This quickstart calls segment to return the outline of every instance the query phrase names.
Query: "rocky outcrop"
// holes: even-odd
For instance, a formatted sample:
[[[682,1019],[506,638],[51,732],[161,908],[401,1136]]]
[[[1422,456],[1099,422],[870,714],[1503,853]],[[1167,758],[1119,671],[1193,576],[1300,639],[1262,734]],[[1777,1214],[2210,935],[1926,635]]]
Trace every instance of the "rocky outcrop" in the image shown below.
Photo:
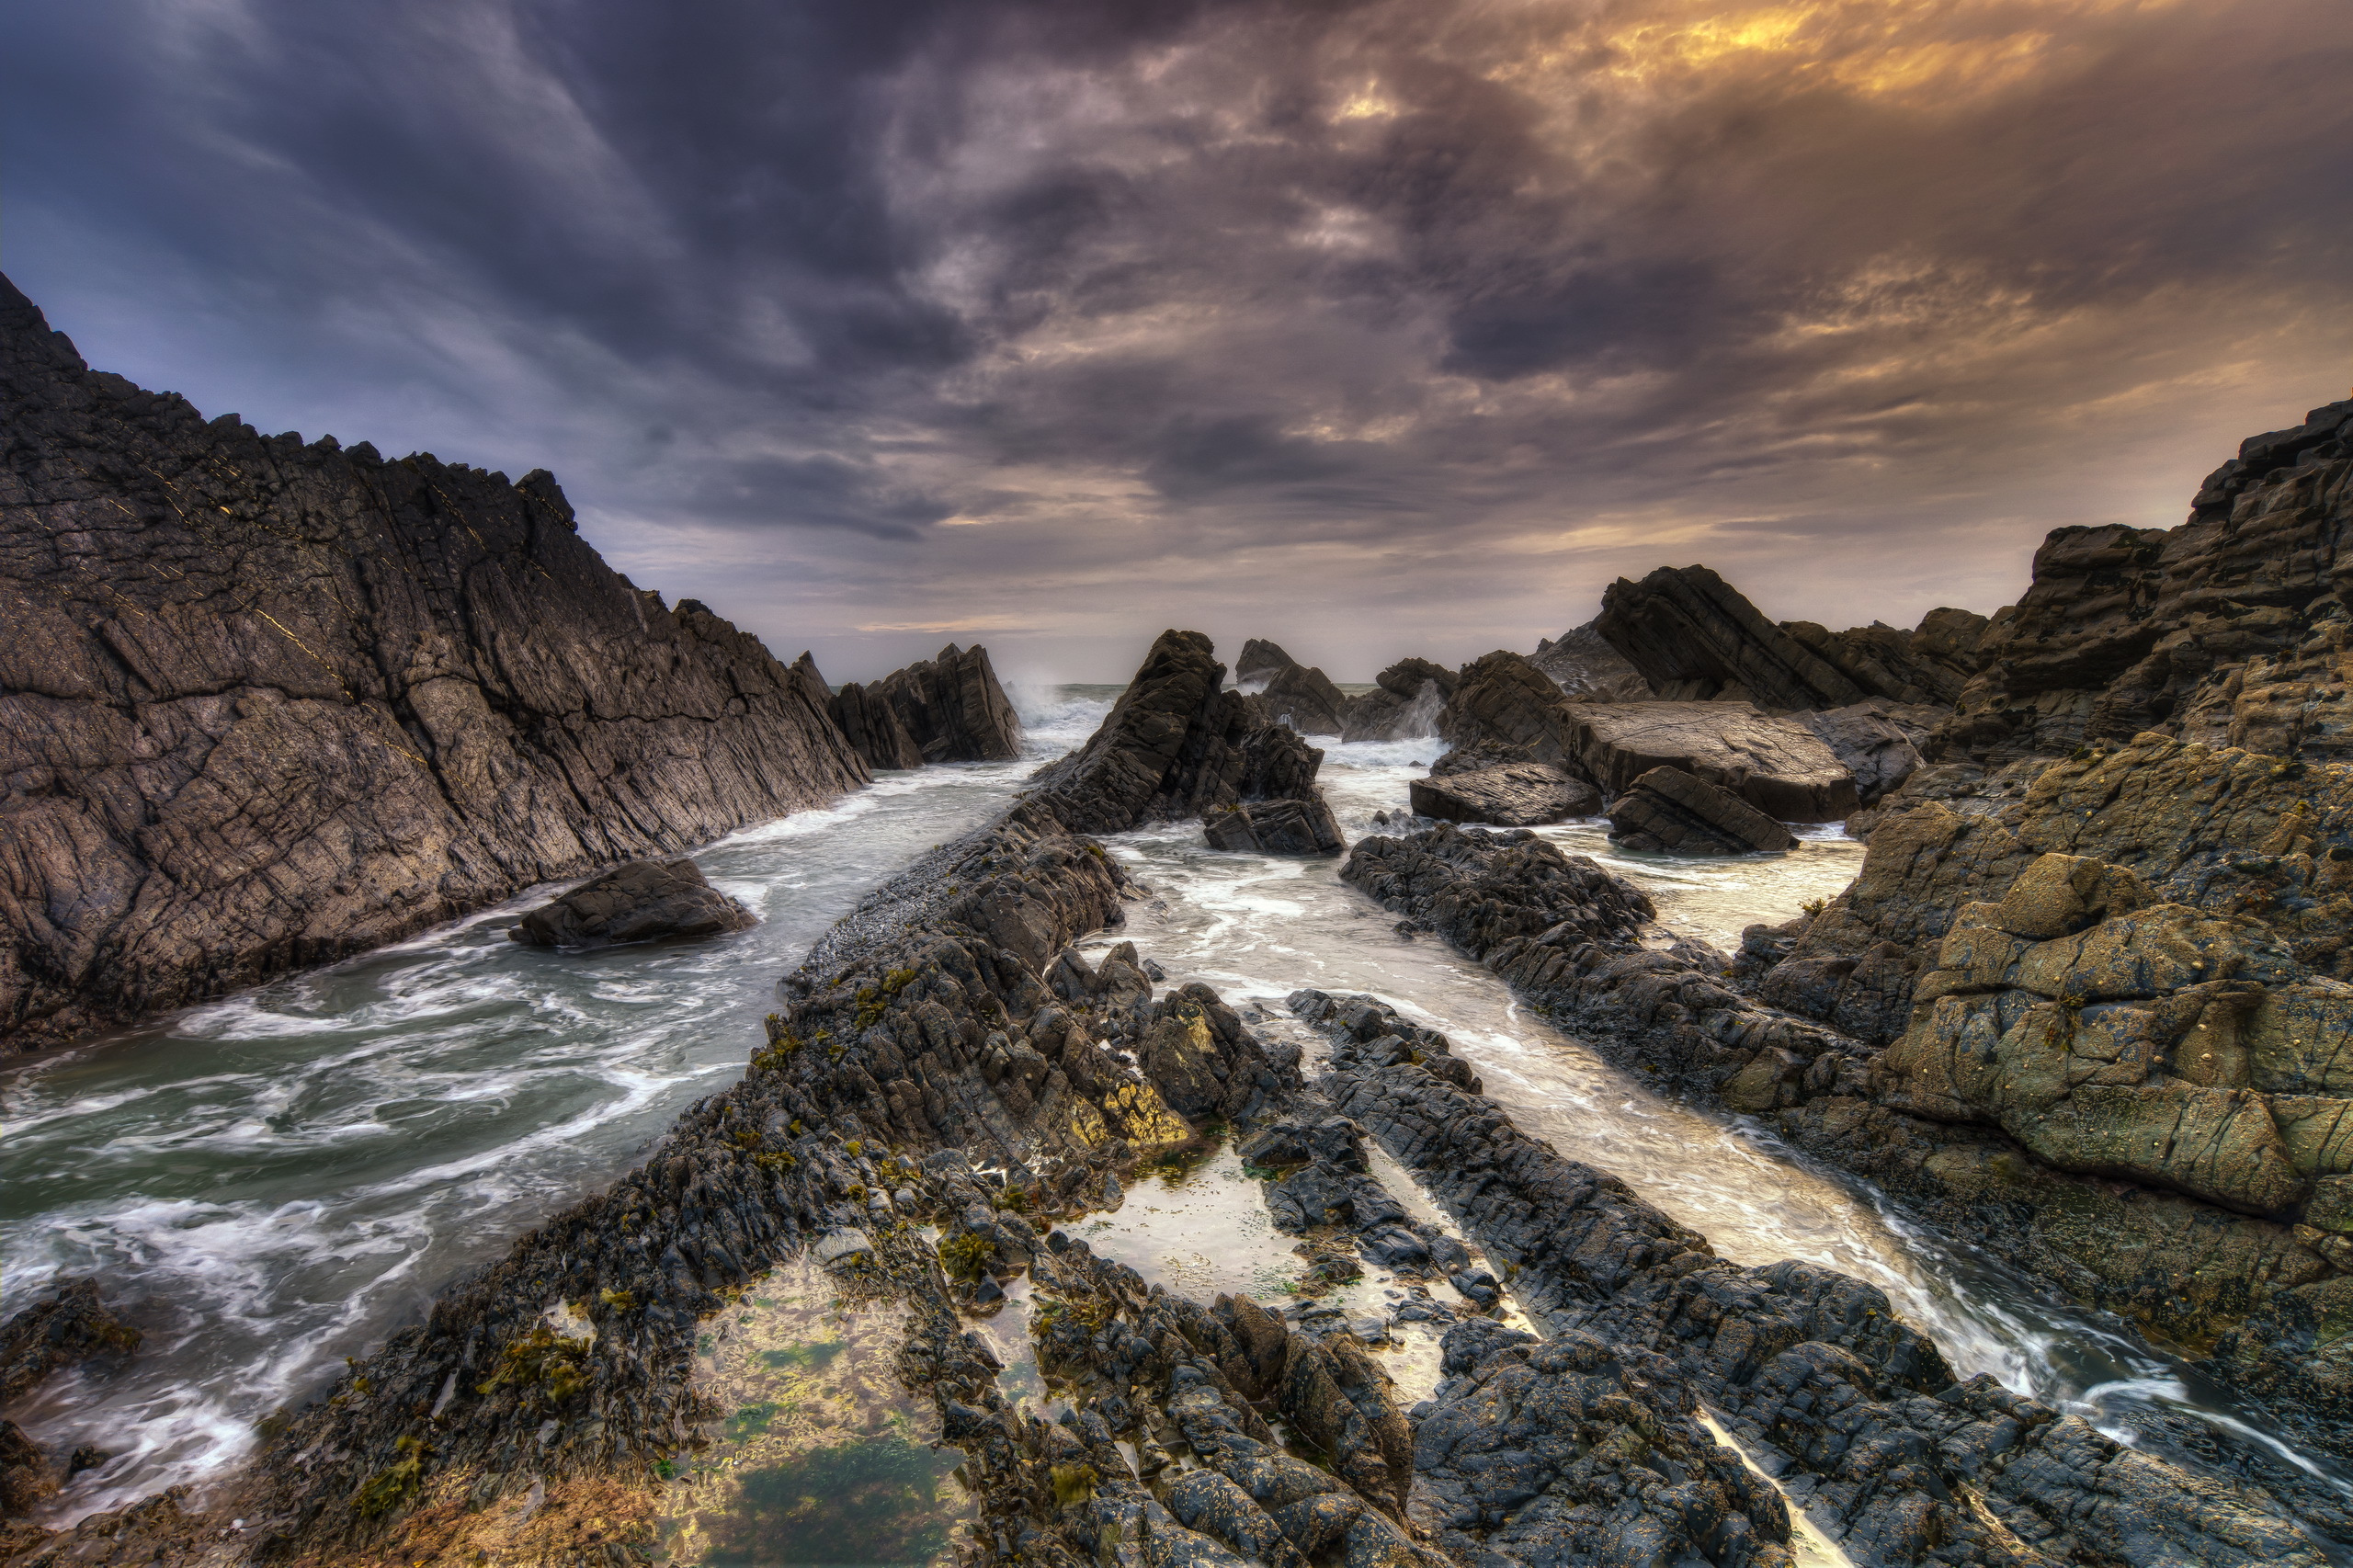
[[[1602,807],[1601,794],[1587,781],[1552,764],[1522,763],[1439,775],[1409,782],[1410,804],[1415,814],[1443,821],[1516,827],[1542,825],[1596,814]]]
[[[1416,1461],[1449,1519],[1475,1520],[1485,1540],[1441,1537],[1457,1549],[1531,1542],[1620,1561],[1626,1551],[1590,1531],[1637,1520],[1647,1486],[1608,1485],[1610,1421],[1638,1424],[1646,1455],[1676,1455],[1683,1520],[1713,1539],[1743,1541],[1744,1561],[1782,1561],[1767,1544],[1787,1539],[1770,1494],[1739,1491],[1688,1424],[1702,1400],[1762,1472],[1772,1475],[1852,1562],[2256,1562],[2277,1554],[2314,1562],[2324,1560],[2288,1511],[2259,1492],[2142,1453],[1984,1376],[1959,1381],[1936,1345],[1902,1320],[1877,1289],[1805,1262],[1736,1267],[1604,1172],[1563,1158],[1514,1127],[1491,1103],[1385,1045],[1421,1032],[1397,1015],[1302,991],[1290,1006],[1335,1034],[1331,1073],[1316,1086],[1423,1181],[1511,1278],[1516,1296],[1553,1335],[1542,1343],[1492,1324],[1466,1324],[1447,1337],[1448,1389],[1417,1436]],[[1529,1481],[1548,1483],[1526,1513],[1462,1506],[1482,1495],[1527,1497]],[[1546,1471],[1548,1454],[1583,1460],[1556,1480]],[[1655,1525],[1636,1556],[1659,1549]]]
[[[1459,753],[1481,752],[1495,760],[1536,761],[1577,767],[1570,708],[1559,687],[1524,656],[1499,650],[1464,666],[1438,722],[1438,733]]]
[[[1568,744],[1576,763],[1612,798],[1628,790],[1638,777],[1658,767],[1672,767],[1738,797],[1779,822],[1815,823],[1841,820],[1858,808],[1855,777],[1816,733],[1794,718],[1767,716],[1746,702],[1650,702],[1567,707]]]
[[[827,711],[850,745],[872,770],[904,770],[922,767],[926,760],[923,750],[880,688],[852,682],[827,695]],[[816,673],[813,663],[809,667],[813,678]]]
[[[1164,631],[1097,732],[1082,749],[1039,770],[1029,797],[1076,833],[1119,832],[1144,822],[1186,819],[1241,801],[1317,799],[1313,780],[1324,756],[1287,726],[1258,719],[1243,695],[1222,687],[1224,670],[1208,639],[1196,631]]]
[[[1649,701],[1657,696],[1650,682],[1590,623],[1563,632],[1559,639],[1540,640],[1530,662],[1557,684],[1567,698],[1577,702]]]
[[[1797,840],[1783,825],[1733,795],[1676,767],[1660,766],[1639,776],[1608,808],[1615,841],[1627,849],[1703,856],[1793,849]]]
[[[1284,724],[1302,734],[1342,734],[1351,700],[1318,668],[1300,665],[1279,645],[1255,639],[1246,642],[1236,667],[1236,680],[1258,722]]]
[[[1204,814],[1205,836],[1211,848],[1278,855],[1324,856],[1340,854],[1347,846],[1328,804],[1317,796],[1307,799],[1259,801],[1210,808]]]
[[[1014,760],[1020,756],[1020,730],[1017,716],[997,680],[985,650],[978,645],[965,650],[951,642],[931,660],[917,662],[877,681],[865,696],[888,707],[925,763]]]
[[[1771,623],[1723,579],[1702,565],[1655,570],[1639,583],[1621,578],[1605,591],[1602,612],[1592,626],[1665,699],[1744,699],[1778,711],[1844,708],[1875,696],[1897,702],[1950,704],[1983,662],[1977,644],[1987,619],[1954,608],[1933,610],[1913,632],[1878,623],[1836,634],[1810,622]]]
[[[1915,733],[1888,714],[1886,703],[1875,700],[1848,708],[1803,713],[1796,718],[1827,746],[1839,764],[1852,775],[1859,805],[1869,807],[1903,784],[1919,767],[1922,760],[1914,737]]]
[[[2034,555],[2031,585],[2016,606],[1997,615],[1978,642],[1983,667],[1959,696],[1959,711],[1930,752],[1995,766],[2027,756],[2053,756],[2155,729],[2202,741],[2331,761],[2353,756],[2353,727],[2332,695],[2343,687],[2347,624],[2337,561],[2353,511],[2353,401],[2314,408],[2299,426],[2252,437],[2200,487],[2188,522],[2169,531],[2103,525],[2054,530]]]
[[[671,607],[612,572],[579,536],[563,494],[544,472],[517,482],[421,455],[388,462],[368,446],[260,434],[228,415],[208,423],[182,399],[90,370],[18,292],[0,282],[0,421],[7,449],[0,493],[0,1042],[21,1049],[195,1001],[392,940],[533,884],[650,855],[672,854],[740,826],[822,802],[867,780],[868,768],[791,669],[696,601]]]
[[[1438,721],[1458,683],[1455,672],[1427,660],[1409,657],[1384,668],[1376,678],[1376,690],[1347,699],[1342,712],[1342,738],[1346,741],[1390,741],[1423,738],[1438,734]]]
[[[692,939],[751,928],[758,920],[744,904],[711,887],[699,867],[688,858],[663,862],[639,861],[597,877],[526,915],[508,932],[509,939],[527,946],[579,949],[667,938]]]

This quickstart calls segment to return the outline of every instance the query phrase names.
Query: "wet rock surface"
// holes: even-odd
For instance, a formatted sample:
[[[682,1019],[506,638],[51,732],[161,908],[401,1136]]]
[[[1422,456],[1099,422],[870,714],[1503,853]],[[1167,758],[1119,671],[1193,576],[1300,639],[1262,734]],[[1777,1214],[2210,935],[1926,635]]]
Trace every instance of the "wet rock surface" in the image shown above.
[[[1686,855],[1722,855],[1794,848],[1796,838],[1783,825],[1733,794],[1675,767],[1657,767],[1637,777],[1608,807],[1616,841],[1625,848]]]
[[[683,858],[670,861],[640,861],[606,873],[528,913],[507,932],[510,939],[525,946],[583,949],[668,938],[691,939],[746,929],[758,923],[748,908],[711,887],[696,863]]]
[[[1204,815],[1205,836],[1212,848],[1280,855],[1324,856],[1340,854],[1347,846],[1328,805],[1319,796],[1302,800],[1260,801],[1211,808]]]
[[[1597,813],[1602,805],[1601,793],[1586,780],[1552,764],[1524,763],[1443,774],[1410,782],[1411,809],[1417,815],[1452,822],[1518,827],[1549,824]]]
[[[919,661],[874,683],[870,696],[888,707],[925,762],[1015,760],[1021,753],[1018,718],[996,678],[985,650],[978,645],[965,650],[951,642],[931,660]]]
[[[1706,1403],[1745,1451],[1857,1563],[1946,1562],[2325,1561],[2286,1508],[2266,1494],[2142,1454],[1984,1377],[1957,1381],[1938,1348],[1897,1317],[1876,1289],[1815,1266],[1790,1261],[1754,1270],[1732,1265],[1606,1174],[1552,1153],[1478,1096],[1408,1061],[1359,1056],[1358,1036],[1411,1035],[1404,1018],[1351,1017],[1344,1000],[1308,991],[1290,1001],[1336,1037],[1330,1072],[1316,1086],[1423,1181],[1510,1276],[1515,1294],[1556,1337],[1541,1344],[1471,1324],[1449,1335],[1448,1372],[1487,1382],[1498,1360],[1523,1359],[1516,1381],[1547,1394],[1553,1421],[1582,1421],[1592,1405],[1650,1420],[1643,1435],[1671,1451],[1695,1448],[1664,1418]],[[1786,1541],[1760,1492],[1737,1491],[1731,1473],[1686,1460],[1665,1477],[1708,1482],[1684,1501],[1684,1517]],[[1421,1426],[1416,1461],[1428,1466],[1445,1454],[1445,1398]],[[1519,1409],[1492,1407],[1457,1429],[1480,1446],[1474,1426],[1513,1428]]]
[[[870,776],[806,682],[752,639],[691,599],[672,607],[611,571],[580,538],[563,493],[544,472],[517,481],[419,455],[388,462],[368,446],[262,434],[227,415],[209,423],[182,399],[91,370],[14,288],[0,282],[0,419],[8,445],[0,542],[0,769],[11,870],[0,882],[0,1049],[43,1045],[381,945],[540,882],[693,846],[738,827],[832,800]]]
[[[1348,699],[1342,713],[1342,736],[1345,741],[1394,741],[1437,735],[1438,719],[1458,684],[1457,673],[1426,659],[1408,657],[1383,669],[1376,678],[1376,690]]]
[[[1572,701],[1597,702],[1651,700],[1657,695],[1647,679],[1590,623],[1564,631],[1560,638],[1540,641],[1529,661],[1553,680]]]
[[[1569,707],[1568,742],[1575,763],[1613,799],[1654,767],[1672,767],[1740,798],[1778,822],[1816,823],[1842,820],[1858,808],[1856,778],[1825,743],[1797,719],[1768,715],[1745,701],[1648,702]]]
[[[1319,668],[1301,665],[1277,644],[1254,639],[1246,643],[1236,665],[1236,680],[1242,687],[1253,688],[1245,696],[1253,715],[1259,722],[1286,725],[1303,734],[1342,735],[1351,701]]]

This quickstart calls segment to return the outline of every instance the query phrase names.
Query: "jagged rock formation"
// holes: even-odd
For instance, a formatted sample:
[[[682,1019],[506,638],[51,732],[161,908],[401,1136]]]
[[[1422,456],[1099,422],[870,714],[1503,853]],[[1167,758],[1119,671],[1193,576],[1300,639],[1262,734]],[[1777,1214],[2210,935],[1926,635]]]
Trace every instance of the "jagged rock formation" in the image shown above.
[[[827,694],[824,701],[828,713],[847,742],[872,770],[904,770],[923,767],[926,758],[894,707],[882,695],[880,683],[872,687],[853,682]],[[822,684],[822,677],[807,653],[795,667]]]
[[[1795,838],[1779,824],[1736,796],[1675,767],[1658,767],[1639,775],[1608,808],[1615,840],[1625,848],[1689,855],[1718,855],[1761,851],[1784,851],[1795,847]]]
[[[1951,703],[1981,664],[1976,642],[1987,620],[1963,609],[1932,610],[1914,632],[1875,624],[1834,634],[1810,622],[1771,623],[1722,577],[1703,566],[1656,569],[1639,583],[1621,578],[1605,591],[1602,612],[1591,627],[1650,682],[1662,700],[1746,699],[1768,710],[1784,711],[1847,707],[1874,696],[1903,703]]]
[[[830,800],[870,776],[801,680],[754,640],[690,599],[672,608],[608,569],[576,532],[570,506],[544,472],[518,482],[420,456],[386,462],[369,446],[261,435],[228,415],[208,423],[183,400],[90,370],[23,296],[0,280],[0,1049],[21,1049],[188,1003],[399,937],[532,884],[699,844],[732,829]]]
[[[928,763],[1013,760],[1020,756],[1019,719],[997,680],[985,650],[977,645],[966,651],[951,642],[931,660],[919,661],[867,687],[852,682],[831,699],[830,710],[836,723],[872,767],[908,767]]]
[[[1828,747],[1835,758],[1853,776],[1859,801],[1867,808],[1901,785],[1919,767],[1922,760],[1915,737],[1943,717],[1938,710],[1922,708],[1897,712],[1882,700],[1876,699],[1849,708],[1807,712],[1795,717]],[[1900,718],[1927,718],[1928,724],[1907,730]]]
[[[1588,782],[1552,764],[1521,763],[1432,776],[1409,782],[1409,799],[1415,814],[1445,821],[1517,827],[1542,825],[1595,814],[1602,806],[1602,795]]]
[[[1541,1542],[1530,1561],[1559,1562],[1562,1544],[1605,1562],[1663,1556],[1655,1532],[1632,1552],[1586,1532],[1633,1514],[1649,1488],[1628,1478],[1608,1485],[1609,1460],[1572,1469],[1532,1508],[1462,1506],[1458,1498],[1529,1496],[1521,1476],[1543,1477],[1546,1454],[1608,1453],[1600,1415],[1646,1409],[1646,1449],[1678,1455],[1685,1521],[1755,1562],[1775,1561],[1777,1497],[1740,1490],[1675,1416],[1704,1399],[1759,1467],[1801,1498],[1814,1522],[1857,1563],[2241,1562],[2325,1560],[2287,1512],[2259,1494],[2139,1452],[1983,1376],[1959,1381],[1937,1346],[1901,1319],[1876,1288],[1800,1261],[1746,1269],[1727,1262],[1608,1174],[1563,1158],[1520,1131],[1477,1094],[1415,1063],[1424,1031],[1385,1008],[1302,991],[1290,1006],[1336,1036],[1331,1073],[1315,1086],[1421,1178],[1512,1277],[1517,1295],[1554,1337],[1541,1344],[1493,1324],[1468,1323],[1447,1336],[1450,1392],[1421,1428],[1416,1464],[1473,1535],[1441,1537],[1461,1555]],[[1477,1397],[1503,1376],[1510,1397]],[[1560,1445],[1563,1429],[1581,1429],[1582,1444]]]
[[[1392,741],[1421,738],[1437,734],[1438,718],[1457,686],[1456,673],[1432,662],[1410,656],[1384,668],[1376,678],[1376,690],[1348,699],[1343,710],[1341,733],[1344,741]]]
[[[1580,702],[1647,701],[1659,696],[1643,674],[1603,637],[1593,621],[1563,632],[1559,639],[1540,640],[1530,662],[1555,682],[1571,700]]]
[[[1255,638],[1246,643],[1236,665],[1236,680],[1258,722],[1286,724],[1302,734],[1340,734],[1344,731],[1344,716],[1352,701],[1318,668],[1301,665],[1278,645]]]
[[[1982,764],[2064,755],[2086,744],[2126,739],[2153,727],[2209,743],[2330,761],[2353,757],[2353,722],[2344,713],[2346,619],[2337,559],[2353,510],[2353,400],[2313,409],[2300,426],[2253,437],[2200,489],[2188,521],[2170,531],[2112,527],[2056,529],[2035,554],[2032,584],[2016,607],[1996,616],[1977,644],[1984,667],[1959,696],[1960,715],[1940,734],[1932,754],[1966,755]]]
[[[1577,767],[1570,707],[1560,687],[1528,658],[1507,651],[1496,651],[1464,666],[1438,722],[1438,733],[1458,753],[1482,749],[1495,760],[1536,761]]]
[[[642,861],[619,868],[573,889],[552,902],[527,913],[508,932],[509,939],[526,946],[584,949],[666,938],[695,938],[750,928],[758,921],[742,903],[712,888],[696,863],[683,858],[665,862]]]
[[[1142,822],[1185,819],[1243,801],[1317,799],[1313,782],[1324,754],[1307,745],[1295,730],[1259,719],[1242,694],[1222,688],[1224,666],[1215,660],[1210,640],[1197,632],[1171,631],[1162,634],[1096,734],[1081,749],[1039,771],[1029,797],[1075,832],[1117,833]]]

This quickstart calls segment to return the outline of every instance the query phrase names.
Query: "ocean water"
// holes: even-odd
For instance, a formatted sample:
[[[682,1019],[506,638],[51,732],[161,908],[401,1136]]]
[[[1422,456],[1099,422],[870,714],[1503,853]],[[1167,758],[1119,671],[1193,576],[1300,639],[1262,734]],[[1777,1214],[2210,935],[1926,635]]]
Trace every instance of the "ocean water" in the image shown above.
[[[503,1253],[515,1234],[623,1172],[682,1108],[740,1074],[780,975],[867,890],[913,856],[987,819],[1037,766],[1092,734],[1117,687],[1063,687],[1015,694],[1027,725],[1023,760],[896,773],[837,804],[743,831],[695,853],[707,876],[763,916],[756,929],[710,941],[560,955],[508,943],[504,927],[552,889],[539,889],[395,947],[48,1056],[0,1078],[0,1314],[19,1310],[60,1276],[93,1275],[148,1339],[120,1368],[62,1374],[8,1413],[52,1449],[91,1443],[113,1456],[54,1501],[52,1523],[222,1474],[250,1451],[258,1417],[319,1390],[342,1365],[411,1321],[452,1276]],[[2140,1401],[2195,1411],[2261,1448],[2273,1439],[2110,1320],[2050,1300],[2033,1284],[1916,1233],[1854,1183],[1805,1168],[1752,1125],[1667,1103],[1518,1006],[1494,977],[1432,938],[1399,936],[1390,916],[1337,881],[1338,864],[1211,851],[1192,824],[1118,835],[1110,847],[1154,892],[1095,949],[1132,938],[1176,981],[1199,978],[1292,1031],[1281,998],[1299,986],[1371,993],[1447,1032],[1522,1126],[1568,1154],[1610,1170],[1744,1264],[1800,1256],[1870,1278],[1940,1338],[1957,1364],[2105,1419]],[[1540,830],[1646,887],[1669,926],[1728,948],[1749,921],[1780,921],[1847,884],[1862,852],[1835,829],[1812,830],[1794,853],[1696,863],[1612,852],[1602,823]],[[1142,1267],[1265,1273],[1272,1239],[1249,1231],[1226,1260],[1199,1214],[1201,1182],[1233,1185],[1234,1173],[1214,1165],[1186,1193],[1174,1176],[1142,1181],[1110,1228]],[[1344,744],[1326,739],[1323,781],[1349,838],[1373,832],[1440,747],[1435,741]]]

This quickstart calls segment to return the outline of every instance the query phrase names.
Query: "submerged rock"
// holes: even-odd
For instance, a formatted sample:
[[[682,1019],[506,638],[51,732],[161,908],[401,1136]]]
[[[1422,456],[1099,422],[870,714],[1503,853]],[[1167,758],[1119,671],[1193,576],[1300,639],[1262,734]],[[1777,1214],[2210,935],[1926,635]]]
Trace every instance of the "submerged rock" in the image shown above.
[[[0,1403],[13,1403],[54,1372],[94,1356],[126,1354],[140,1345],[142,1334],[104,1307],[96,1280],[58,1281],[51,1294],[0,1324]]]
[[[526,946],[585,949],[666,938],[696,938],[751,928],[758,920],[745,906],[710,886],[698,865],[688,858],[663,862],[641,861],[608,872],[526,914],[507,933],[510,940]]]

